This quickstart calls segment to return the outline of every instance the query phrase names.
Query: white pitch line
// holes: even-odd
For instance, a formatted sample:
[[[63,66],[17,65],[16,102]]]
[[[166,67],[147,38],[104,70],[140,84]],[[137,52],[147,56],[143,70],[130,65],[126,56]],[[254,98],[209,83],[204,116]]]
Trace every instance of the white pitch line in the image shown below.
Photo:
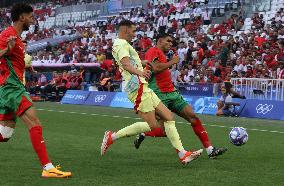
[[[48,109],[50,110],[44,109],[39,108],[39,109],[36,110],[41,111],[55,112],[62,113],[75,114],[88,115],[95,116],[106,117],[119,118],[130,119],[141,120],[141,118],[134,118],[121,116],[111,115],[101,114],[103,115],[94,113],[89,114],[87,113],[71,112],[55,110]],[[260,129],[251,128],[253,129],[247,128],[245,129],[253,131],[264,132],[275,133],[284,134],[284,132],[280,131],[272,131]],[[219,125],[212,125],[204,124],[202,125],[211,127],[226,128],[234,128],[232,127],[225,126]],[[187,122],[186,122],[178,122],[176,123],[187,124]]]

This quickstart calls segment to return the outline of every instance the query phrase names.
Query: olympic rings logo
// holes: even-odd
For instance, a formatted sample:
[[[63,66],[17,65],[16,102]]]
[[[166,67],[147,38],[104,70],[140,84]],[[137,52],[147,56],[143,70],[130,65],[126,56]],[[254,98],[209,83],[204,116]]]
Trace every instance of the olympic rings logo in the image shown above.
[[[271,111],[272,110],[274,106],[273,105],[263,104],[258,104],[256,107],[256,112],[259,114],[263,114],[264,115]]]
[[[105,100],[106,99],[106,95],[97,95],[95,98],[95,102],[98,102],[99,103]]]

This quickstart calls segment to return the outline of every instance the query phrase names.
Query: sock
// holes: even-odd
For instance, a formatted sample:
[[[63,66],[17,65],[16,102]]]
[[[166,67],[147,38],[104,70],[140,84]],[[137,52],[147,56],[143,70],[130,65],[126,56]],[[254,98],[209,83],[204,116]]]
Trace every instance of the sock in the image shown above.
[[[6,142],[12,137],[14,130],[14,128],[12,128],[5,126],[0,125],[0,142]]]
[[[37,154],[42,166],[44,166],[49,163],[50,163],[46,149],[46,148],[43,137],[42,136],[42,127],[40,126],[35,126],[31,128],[29,132],[30,132],[30,139],[34,149]]]
[[[148,132],[145,132],[145,136],[158,137],[165,137],[166,136],[165,133],[162,128],[156,128]]]
[[[180,139],[179,134],[175,126],[175,121],[167,121],[163,123],[165,124],[164,125],[166,134],[172,145],[178,152],[183,152],[184,150],[183,146]]]
[[[52,163],[47,163],[47,164],[43,166],[43,169],[47,171],[53,168],[55,168]]]
[[[192,123],[192,127],[196,135],[198,136],[204,147],[204,148],[208,148],[208,147],[212,146],[207,133],[205,129],[202,125],[201,121],[197,118],[196,118],[194,123]]]
[[[176,148],[176,150],[178,154],[179,158],[183,158],[187,151],[186,150],[180,151],[179,152]]]
[[[213,150],[213,146],[208,146],[210,147],[206,148],[207,154],[210,155],[211,154]]]
[[[0,142],[4,142],[4,139],[2,135],[1,134],[0,132]]]
[[[140,133],[151,131],[151,129],[148,124],[147,122],[137,122],[120,130],[115,133],[113,133],[112,138],[113,141],[120,138],[132,136]]]

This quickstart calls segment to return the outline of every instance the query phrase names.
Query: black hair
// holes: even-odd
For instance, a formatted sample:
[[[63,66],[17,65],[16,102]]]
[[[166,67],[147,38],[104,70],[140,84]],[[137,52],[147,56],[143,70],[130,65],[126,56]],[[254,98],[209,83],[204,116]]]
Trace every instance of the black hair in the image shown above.
[[[129,20],[124,20],[119,23],[119,29],[122,25],[123,26],[131,27],[132,25],[135,26],[135,23]]]
[[[160,38],[161,39],[168,37],[171,37],[171,35],[167,33],[162,32],[164,33],[159,33],[156,38],[157,42]]]
[[[31,7],[30,5],[23,3],[19,3],[17,4],[16,4],[12,7],[11,12],[11,17],[13,22],[18,21],[21,15],[25,13],[32,13],[33,11],[32,5]]]

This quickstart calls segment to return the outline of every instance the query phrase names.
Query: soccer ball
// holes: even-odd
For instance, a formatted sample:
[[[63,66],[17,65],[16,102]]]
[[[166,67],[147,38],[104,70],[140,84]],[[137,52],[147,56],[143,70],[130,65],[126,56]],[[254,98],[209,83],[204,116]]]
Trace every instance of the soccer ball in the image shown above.
[[[240,146],[245,144],[248,140],[248,133],[247,133],[245,128],[241,127],[235,127],[230,131],[229,136],[229,138],[232,144],[237,145],[235,146]]]

